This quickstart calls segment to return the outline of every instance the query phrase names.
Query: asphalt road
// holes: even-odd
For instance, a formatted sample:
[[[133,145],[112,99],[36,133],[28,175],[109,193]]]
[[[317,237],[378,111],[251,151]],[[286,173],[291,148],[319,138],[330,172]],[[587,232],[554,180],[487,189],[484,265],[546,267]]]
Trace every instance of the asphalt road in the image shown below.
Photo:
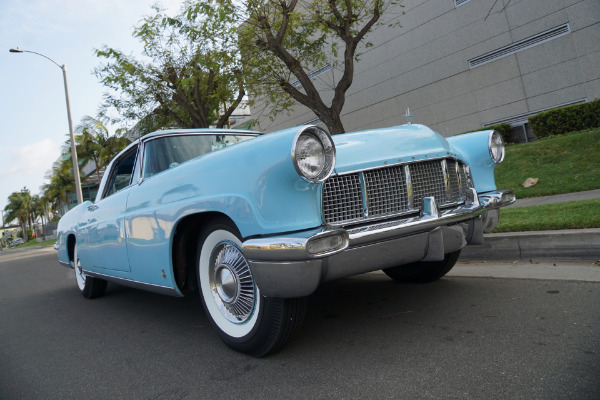
[[[254,399],[293,398],[508,399],[600,399],[600,267],[589,264],[543,265],[527,263],[460,263],[448,277],[429,285],[398,285],[379,272],[324,284],[310,299],[308,317],[300,333],[285,349],[267,358],[256,359],[233,352],[223,345],[210,327],[198,300],[167,297],[112,285],[105,297],[89,301],[77,292],[73,271],[58,265],[53,250],[28,249],[0,253],[0,399]],[[553,266],[573,273],[552,275]],[[524,278],[518,271],[529,269]]]

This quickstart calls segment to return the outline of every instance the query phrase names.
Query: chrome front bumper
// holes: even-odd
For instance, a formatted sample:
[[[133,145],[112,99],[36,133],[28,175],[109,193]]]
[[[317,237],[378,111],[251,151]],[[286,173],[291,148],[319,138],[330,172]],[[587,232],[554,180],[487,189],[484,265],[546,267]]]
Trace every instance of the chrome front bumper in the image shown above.
[[[311,294],[321,282],[418,261],[438,261],[443,259],[445,254],[458,250],[468,244],[483,244],[483,226],[490,224],[480,216],[514,202],[514,194],[511,190],[486,193],[479,196],[472,188],[464,204],[458,207],[446,210],[439,210],[433,197],[425,197],[422,215],[406,218],[385,221],[347,229],[333,229],[323,228],[282,236],[267,237],[247,240],[242,245],[244,254],[248,260],[254,278],[262,294],[269,297],[301,297]]]

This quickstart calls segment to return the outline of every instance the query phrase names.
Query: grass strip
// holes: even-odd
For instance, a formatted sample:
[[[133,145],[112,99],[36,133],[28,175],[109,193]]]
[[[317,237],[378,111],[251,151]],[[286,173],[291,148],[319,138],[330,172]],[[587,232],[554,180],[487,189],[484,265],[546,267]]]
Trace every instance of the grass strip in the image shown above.
[[[496,179],[497,187],[503,189],[511,189],[515,191],[517,198],[526,198],[591,190],[600,188],[600,128],[545,138],[532,142],[506,146],[506,156],[504,162],[498,165],[496,169]],[[538,178],[540,182],[535,186],[526,189],[522,185],[527,178]]]
[[[600,228],[600,199],[594,199],[536,206],[501,209],[499,224],[493,233],[502,232],[513,232],[547,230]]]
[[[40,242],[38,242],[34,239],[30,239],[27,243],[14,248],[36,247],[40,247],[51,246],[55,245],[56,239],[48,240]]]

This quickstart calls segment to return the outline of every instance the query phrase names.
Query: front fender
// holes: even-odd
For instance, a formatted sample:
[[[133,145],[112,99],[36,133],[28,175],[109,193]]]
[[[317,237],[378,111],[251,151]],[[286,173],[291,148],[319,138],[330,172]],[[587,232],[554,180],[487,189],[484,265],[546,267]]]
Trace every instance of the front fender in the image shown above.
[[[293,164],[291,153],[294,138],[302,126],[261,136],[199,157],[146,179],[130,192],[127,207],[127,215],[144,215],[154,218],[155,213],[169,218],[171,224],[190,214],[215,211],[225,214],[233,220],[244,237],[314,228],[322,224],[321,207],[321,184],[307,182],[299,176]]]
[[[454,151],[460,154],[469,165],[471,170],[475,187],[478,193],[492,192],[496,190],[495,177],[494,175],[496,164],[490,156],[489,147],[489,138],[492,130],[486,130],[458,135],[447,138],[448,142]]]

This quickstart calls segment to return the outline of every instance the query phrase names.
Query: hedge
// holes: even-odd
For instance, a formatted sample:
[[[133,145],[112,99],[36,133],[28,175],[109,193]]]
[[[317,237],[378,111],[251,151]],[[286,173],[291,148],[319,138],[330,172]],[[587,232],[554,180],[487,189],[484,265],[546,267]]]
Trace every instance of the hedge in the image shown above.
[[[513,132],[513,128],[510,124],[504,123],[503,124],[499,124],[490,126],[485,128],[487,130],[494,130],[498,131],[501,135],[502,138],[505,143],[514,143],[515,141],[513,137],[514,131]]]
[[[600,127],[600,98],[596,100],[586,103],[563,107],[554,109],[537,114],[529,118],[530,125],[536,137],[540,138],[552,135],[558,135],[575,131],[578,131]]]
[[[487,130],[494,130],[498,131],[501,135],[505,143],[511,143],[515,142],[513,139],[513,130],[512,125],[504,123],[505,124],[499,124],[486,127],[476,131],[471,131],[460,133],[462,134],[480,131]]]

